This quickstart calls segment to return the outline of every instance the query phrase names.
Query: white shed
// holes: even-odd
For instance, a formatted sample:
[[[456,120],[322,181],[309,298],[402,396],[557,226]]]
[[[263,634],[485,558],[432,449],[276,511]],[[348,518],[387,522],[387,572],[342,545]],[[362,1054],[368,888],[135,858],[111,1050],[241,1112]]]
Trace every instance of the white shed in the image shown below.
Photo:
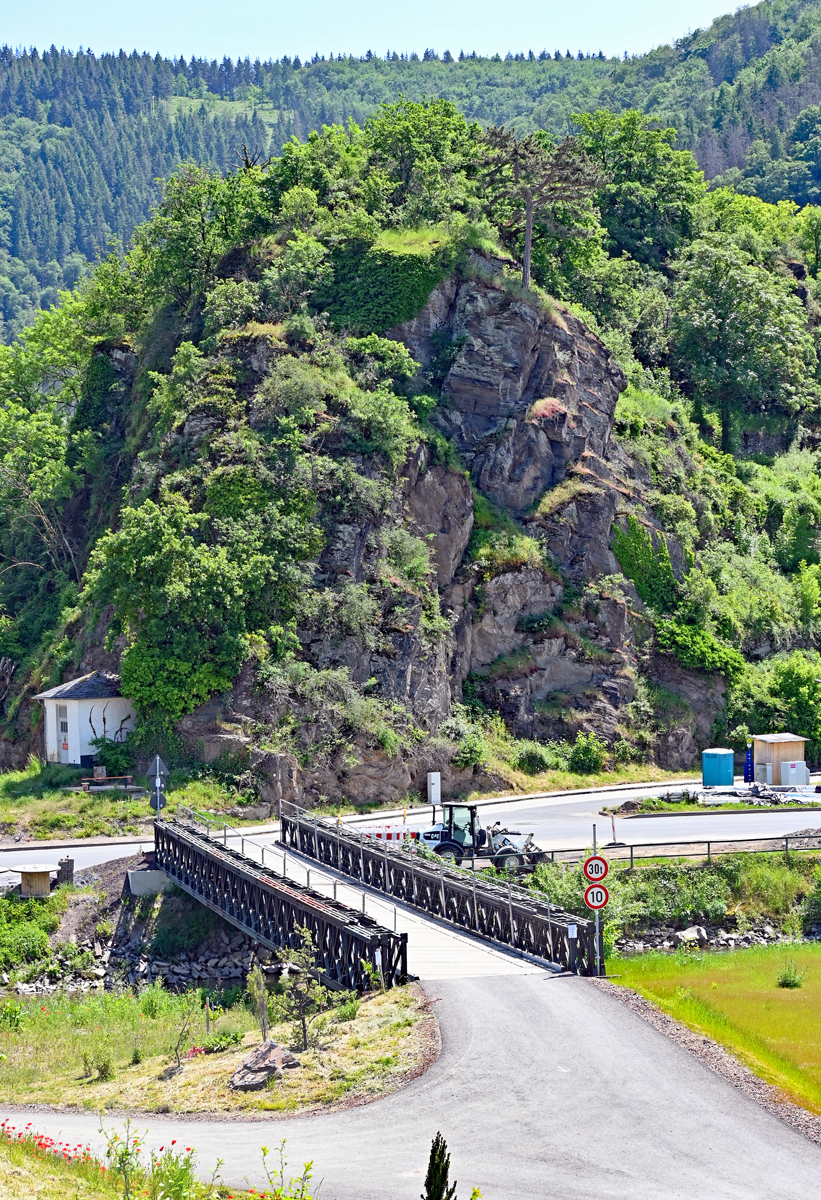
[[[120,677],[98,670],[39,694],[35,698],[44,704],[45,754],[47,761],[63,763],[91,768],[96,751],[89,741],[103,735],[120,741],[135,725],[135,714],[130,701],[120,695]]]

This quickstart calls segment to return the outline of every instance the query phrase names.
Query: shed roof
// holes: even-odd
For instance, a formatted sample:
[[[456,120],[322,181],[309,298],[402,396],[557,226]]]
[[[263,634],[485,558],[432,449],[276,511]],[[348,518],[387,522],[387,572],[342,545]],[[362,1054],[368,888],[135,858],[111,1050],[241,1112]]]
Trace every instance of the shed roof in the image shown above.
[[[776,743],[795,742],[807,742],[809,739],[790,733],[778,733],[780,734],[758,735],[753,735],[755,741],[774,744]]]
[[[34,698],[39,700],[52,699],[106,699],[120,696],[120,675],[110,674],[98,670],[38,694]]]

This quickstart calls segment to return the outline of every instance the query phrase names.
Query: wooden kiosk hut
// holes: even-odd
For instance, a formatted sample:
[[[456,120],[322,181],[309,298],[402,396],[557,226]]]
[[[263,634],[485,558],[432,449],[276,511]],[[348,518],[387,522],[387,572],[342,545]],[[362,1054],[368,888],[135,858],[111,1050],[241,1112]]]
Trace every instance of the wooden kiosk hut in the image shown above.
[[[782,733],[753,736],[754,778],[756,782],[767,782],[778,785],[782,784],[782,763],[796,763],[804,767],[805,744],[808,739],[787,732]],[[770,772],[766,771],[769,764]]]

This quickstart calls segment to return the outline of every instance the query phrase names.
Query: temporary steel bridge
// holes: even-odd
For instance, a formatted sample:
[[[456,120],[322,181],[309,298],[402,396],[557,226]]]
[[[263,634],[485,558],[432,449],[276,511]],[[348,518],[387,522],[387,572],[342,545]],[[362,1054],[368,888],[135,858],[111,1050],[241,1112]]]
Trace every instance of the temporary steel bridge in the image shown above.
[[[418,842],[409,839],[396,845],[370,839],[338,821],[332,824],[290,802],[281,803],[281,841],[284,846],[383,893],[411,907],[496,944],[583,975],[594,975],[603,970],[604,956],[601,940],[597,957],[594,922],[577,917],[511,883],[500,883],[474,871],[446,866],[443,860],[417,853]]]
[[[213,836],[211,819],[181,806],[172,821],[158,816],[154,823],[155,862],[180,888],[270,950],[302,946],[299,927],[309,930],[315,950],[318,972],[325,983],[336,989],[363,989],[370,986],[372,978],[381,976],[387,987],[407,979],[407,934],[388,931],[373,919],[288,878],[265,865],[265,847],[255,846],[261,853],[261,862],[245,855],[246,841],[238,830],[240,849],[228,844],[228,826],[218,825],[219,835]]]

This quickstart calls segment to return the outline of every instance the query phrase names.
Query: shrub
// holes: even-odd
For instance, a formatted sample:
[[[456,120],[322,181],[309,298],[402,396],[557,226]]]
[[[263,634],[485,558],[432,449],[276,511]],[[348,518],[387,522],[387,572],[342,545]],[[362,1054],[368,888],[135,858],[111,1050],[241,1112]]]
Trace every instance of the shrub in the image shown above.
[[[548,742],[544,743],[523,741],[518,744],[518,752],[515,759],[515,764],[518,769],[528,775],[536,775],[549,770],[568,770],[570,747],[566,742]]]
[[[461,742],[454,757],[453,762],[458,769],[476,768],[481,767],[487,761],[489,750],[485,737],[481,730],[473,728],[466,735]]]
[[[625,738],[621,737],[615,743],[613,749],[613,758],[615,763],[621,766],[634,762],[640,755],[640,751]]]
[[[635,516],[629,515],[626,530],[614,528],[612,547],[624,574],[633,582],[642,600],[647,604],[663,612],[671,612],[676,606],[677,588],[665,535],[657,534],[658,546],[654,547],[652,534],[639,523]]]
[[[8,998],[0,1007],[0,1027],[14,1031],[20,1031],[24,1023],[26,1012],[23,1005]]]
[[[243,1033],[237,1030],[228,1030],[211,1036],[203,1042],[203,1048],[206,1054],[220,1053],[242,1043],[244,1037]]]
[[[401,465],[412,446],[419,440],[420,430],[406,399],[396,394],[384,384],[375,392],[355,390],[347,397],[348,423],[352,429],[352,448],[363,453],[383,455],[395,470]]]
[[[800,973],[794,960],[788,960],[781,969],[777,978],[777,986],[783,988],[792,989],[796,989],[803,986],[803,975]]]
[[[92,739],[90,743],[95,749],[95,760],[105,766],[108,776],[125,775],[131,772],[134,766],[134,754],[128,739],[120,740],[103,735]]]
[[[104,1042],[80,1050],[85,1074],[88,1078],[95,1074],[98,1080],[104,1082],[110,1081],[114,1076],[114,1067],[113,1054],[110,1046]]]
[[[340,1023],[354,1020],[358,1014],[360,1006],[360,1002],[355,996],[351,996],[338,1006],[337,1011],[337,1019]]]
[[[536,775],[549,769],[550,763],[548,754],[537,743],[528,746],[519,753],[516,763],[518,769],[529,775]]]
[[[719,642],[712,633],[705,629],[670,620],[661,624],[657,631],[658,646],[663,650],[671,652],[683,665],[700,671],[721,673],[730,682],[739,679],[745,670],[745,661],[738,651]]]
[[[17,967],[27,962],[36,961],[46,956],[50,950],[48,934],[38,923],[25,921],[9,926],[0,926],[0,969],[7,969]]]
[[[599,771],[604,767],[608,753],[607,746],[593,731],[587,734],[579,733],[570,753],[568,764],[570,770],[579,773],[593,773]]]
[[[345,241],[332,255],[333,273],[332,282],[320,288],[315,298],[317,306],[328,311],[335,324],[363,333],[380,333],[416,316],[455,258],[455,247],[447,241],[425,248],[429,252],[403,253],[362,240]]]
[[[483,578],[487,580],[504,572],[528,567],[545,569],[544,557],[540,544],[533,538],[518,532],[480,529],[473,533],[468,549],[468,556],[479,565]]]

